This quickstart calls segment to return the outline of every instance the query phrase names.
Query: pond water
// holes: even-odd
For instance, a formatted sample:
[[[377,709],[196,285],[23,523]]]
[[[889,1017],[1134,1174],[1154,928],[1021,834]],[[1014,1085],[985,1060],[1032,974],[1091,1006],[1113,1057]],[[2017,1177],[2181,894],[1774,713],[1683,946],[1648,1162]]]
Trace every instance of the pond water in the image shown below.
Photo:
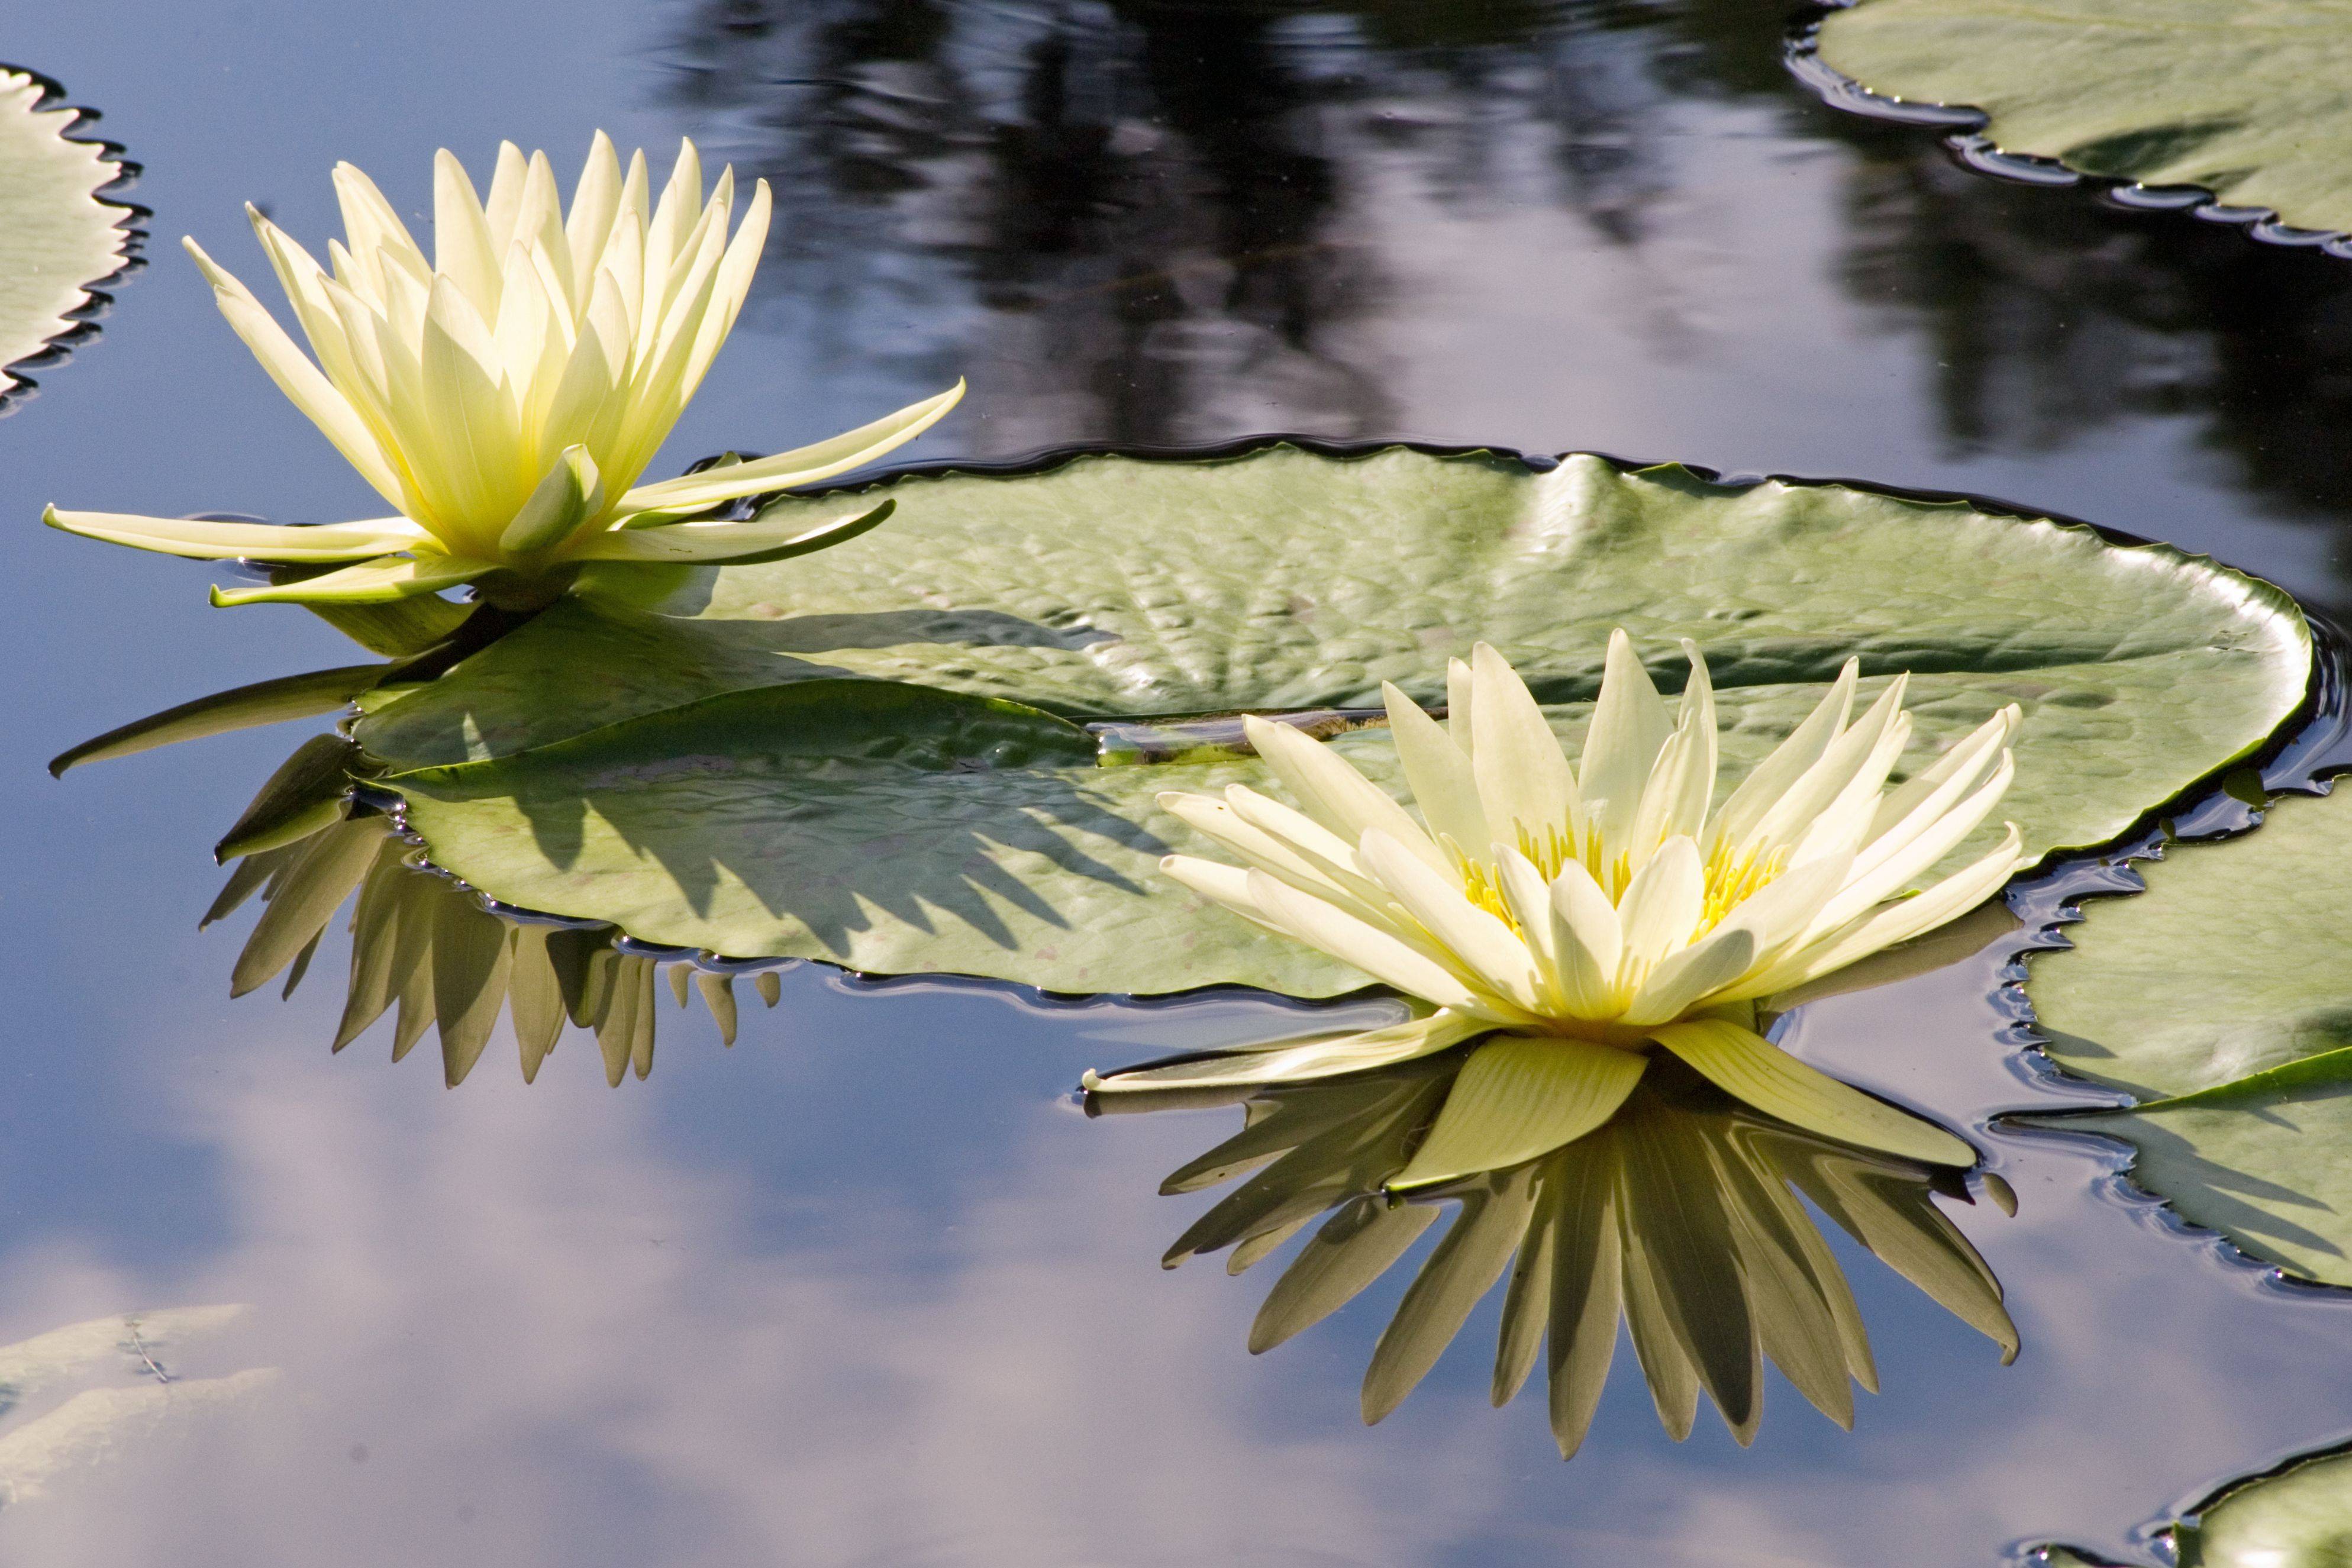
[[[2352,1300],[2279,1286],[2129,1192],[2105,1147],[2040,1132],[1985,1134],[2020,1206],[1948,1205],[2003,1283],[2024,1345],[2015,1363],[1841,1237],[1881,1373],[1849,1436],[1773,1380],[1751,1449],[1706,1413],[1687,1443],[1668,1440],[1624,1354],[1579,1457],[1558,1461],[1536,1393],[1496,1413],[1485,1400],[1496,1301],[1394,1416],[1362,1429],[1355,1389],[1402,1278],[1259,1360],[1244,1350],[1264,1278],[1157,1262],[1206,1197],[1155,1198],[1158,1179],[1234,1129],[1231,1109],[1088,1120],[1070,1097],[1082,1068],[1276,1032],[1297,1010],[1234,994],[1160,1005],[1052,1004],[986,984],[864,984],[804,966],[726,1052],[698,1013],[666,1021],[660,1072],[612,1091],[576,1037],[527,1089],[500,1050],[455,1093],[424,1060],[387,1065],[381,1032],[331,1058],[336,986],[226,999],[236,936],[194,930],[220,878],[205,852],[293,737],[253,731],[48,778],[41,762],[94,730],[234,682],[349,660],[348,644],[294,609],[208,610],[196,567],[110,552],[32,525],[44,501],[300,520],[370,515],[358,482],[237,349],[173,242],[184,232],[253,277],[243,200],[308,240],[334,227],[327,169],[347,158],[415,206],[436,144],[479,163],[504,136],[570,162],[601,124],[625,148],[679,137],[777,185],[780,231],[743,323],[656,470],[728,447],[778,449],[970,377],[975,395],[911,457],[1007,457],[1083,440],[1180,446],[1266,430],[1570,449],[1998,496],[2218,554],[2327,610],[2352,607],[2352,263],[1964,171],[1926,132],[1837,112],[1786,71],[1775,8],[1718,0],[1387,0],[1300,5],[817,0],[398,5],[334,17],[281,0],[202,8],[138,0],[13,16],[9,57],[60,80],[142,164],[152,265],[121,284],[102,331],[0,418],[0,513],[17,521],[0,823],[10,1094],[0,1118],[0,1342],[131,1309],[250,1302],[238,1324],[163,1353],[174,1379],[282,1368],[270,1396],[185,1440],[156,1439],[0,1513],[11,1562],[122,1563],[1399,1564],[1987,1564],[2049,1538],[2145,1561],[2147,1528],[2226,1478],[2352,1434]],[[2012,939],[1931,976],[1805,1009],[1787,1042],[1822,1067],[1959,1120],[2099,1099],[2051,1081],[2021,1054],[2003,968]],[[2099,870],[2020,895],[2042,918]]]

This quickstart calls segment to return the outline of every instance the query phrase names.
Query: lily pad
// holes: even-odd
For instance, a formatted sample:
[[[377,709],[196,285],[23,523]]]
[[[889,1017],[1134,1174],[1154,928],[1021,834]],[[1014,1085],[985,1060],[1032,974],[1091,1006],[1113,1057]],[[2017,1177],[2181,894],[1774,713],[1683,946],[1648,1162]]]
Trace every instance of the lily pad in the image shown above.
[[[2035,956],[2027,988],[2052,1057],[2069,1070],[2142,1097],[2130,1110],[2066,1117],[2056,1123],[2116,1135],[2137,1148],[2133,1179],[2168,1199],[2186,1219],[2223,1233],[2247,1252],[2307,1278],[2352,1286],[2352,792],[2279,801],[2252,836],[2216,844],[2177,846],[2146,871],[2147,894],[2086,904],[2082,923],[2067,928],[2074,950]]]
[[[122,166],[101,143],[68,137],[82,111],[50,104],[51,89],[27,72],[0,68],[0,368],[33,356],[74,328],[73,317],[88,301],[91,286],[113,276],[126,265],[131,208],[100,200],[98,193],[122,176]],[[0,392],[16,380],[0,369]]]
[[[683,574],[634,603],[601,582],[425,685],[377,691],[358,730],[439,863],[503,901],[614,923],[641,939],[746,956],[814,957],[884,973],[948,970],[1082,992],[1157,993],[1232,982],[1318,996],[1360,987],[1362,976],[1196,902],[1160,879],[1153,861],[1191,837],[1153,804],[1159,792],[1266,782],[1252,756],[1103,766],[1079,719],[1349,707],[1376,700],[1381,679],[1442,701],[1446,660],[1483,637],[1517,663],[1571,744],[1581,731],[1610,627],[1627,625],[1670,688],[1681,680],[1680,635],[1705,645],[1726,720],[1726,776],[1736,777],[1790,730],[1849,653],[1874,677],[1911,669],[1921,759],[2011,700],[2027,712],[2007,815],[2025,825],[2029,853],[2102,843],[2205,773],[2257,746],[2302,700],[2311,656],[2303,617],[2278,590],[2162,546],[2116,547],[2088,529],[1828,485],[1713,485],[1679,468],[1629,472],[1582,456],[1549,470],[1515,458],[1393,448],[1346,458],[1278,446],[1205,464],[1095,456],[1031,475],[913,474],[877,486],[901,503],[893,528],[808,562]],[[1385,735],[1364,731],[1332,742],[1401,794]]]
[[[1823,19],[1819,54],[1830,67],[1885,97],[1979,110],[1990,118],[1985,133],[2004,152],[2052,158],[2080,173],[2152,186],[2200,186],[2226,207],[2270,210],[2285,226],[2339,234],[2352,230],[2352,189],[2342,172],[2352,161],[2352,4],[2345,0],[2047,0],[2028,6],[2000,0],[1863,0]]]
[[[2300,1458],[2264,1474],[2234,1481],[2190,1510],[2190,1518],[2168,1528],[2179,1568],[2334,1568],[2352,1559],[2352,1454],[2340,1449]],[[2064,1547],[2049,1547],[2036,1560],[2056,1568],[2093,1568],[2094,1561]]]

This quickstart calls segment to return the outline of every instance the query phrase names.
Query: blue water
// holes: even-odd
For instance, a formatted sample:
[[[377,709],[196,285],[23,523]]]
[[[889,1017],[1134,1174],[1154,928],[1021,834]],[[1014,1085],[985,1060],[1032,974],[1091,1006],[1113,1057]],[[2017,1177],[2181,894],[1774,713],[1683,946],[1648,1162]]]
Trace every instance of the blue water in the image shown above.
[[[164,1355],[183,1383],[268,1365],[283,1374],[258,1402],[152,1433],[0,1512],[0,1559],[31,1563],[1043,1565],[1249,1563],[1984,1564],[2053,1535],[2124,1555],[2140,1530],[2220,1479],[2352,1431],[2351,1320],[2336,1298],[2280,1289],[2121,1188],[2105,1151],[2048,1136],[1991,1135],[2021,1209],[1954,1211],[2006,1283],[2026,1348],[2014,1365],[1880,1266],[1846,1249],[1884,1383],[1848,1436],[1774,1382],[1759,1442],[1743,1452],[1708,1414],[1685,1446],[1664,1437],[1624,1350],[1585,1452],[1561,1466],[1535,1397],[1486,1408],[1494,1302],[1396,1416],[1364,1431],[1354,1389],[1402,1277],[1263,1359],[1242,1347],[1265,1279],[1156,1260],[1206,1198],[1155,1198],[1158,1177],[1231,1130],[1230,1110],[1088,1121],[1067,1099],[1081,1069],[1274,1027],[1275,1004],[1048,1006],[982,985],[866,985],[802,969],[728,1053],[698,1014],[667,1020],[659,1072],[612,1092],[577,1035],[526,1090],[499,1044],[459,1091],[373,1037],[331,1059],[337,952],[293,1000],[226,998],[236,934],[193,929],[219,879],[205,849],[300,731],[245,733],[47,778],[40,763],[84,734],[210,689],[351,658],[348,643],[296,611],[207,609],[199,570],[40,531],[39,505],[308,520],[370,515],[372,499],[243,353],[176,246],[184,232],[261,286],[243,201],[313,243],[333,231],[328,167],[348,158],[419,207],[436,144],[483,168],[501,136],[573,163],[595,127],[659,150],[681,135],[777,181],[786,219],[751,310],[658,466],[817,437],[969,375],[973,397],[911,457],[1005,456],[1071,441],[1199,442],[1266,428],[1578,449],[2000,495],[2213,552],[2340,606],[2352,265],[1963,172],[1923,132],[1838,115],[1782,71],[1779,19],[1721,4],[1206,7],[1034,3],[415,4],[342,16],[275,0],[205,8],[142,3],[15,15],[0,50],[61,82],[141,163],[152,238],[97,335],[0,418],[0,515],[16,521],[0,798],[0,958],[12,1006],[0,1068],[0,1342],[134,1308],[249,1302],[242,1326]],[[2060,1097],[2019,1063],[1997,950],[1931,978],[1808,1010],[1790,1041],[1822,1065],[1969,1121]]]

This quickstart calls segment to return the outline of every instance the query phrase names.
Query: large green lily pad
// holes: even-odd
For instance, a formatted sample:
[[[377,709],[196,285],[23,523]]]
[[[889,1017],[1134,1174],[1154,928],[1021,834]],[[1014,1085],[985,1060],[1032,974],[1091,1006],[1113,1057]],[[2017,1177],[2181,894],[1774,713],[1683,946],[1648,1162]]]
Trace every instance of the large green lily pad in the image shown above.
[[[630,599],[608,578],[426,685],[380,693],[359,729],[438,862],[505,901],[614,922],[641,938],[736,954],[815,957],[881,973],[946,971],[1014,979],[1057,990],[1159,993],[1226,982],[1323,995],[1360,986],[1363,977],[1195,902],[1156,872],[1158,855],[1197,844],[1153,804],[1158,792],[1267,782],[1254,757],[1100,767],[1081,719],[1372,703],[1383,677],[1438,701],[1446,658],[1487,638],[1516,661],[1575,744],[1610,627],[1627,625],[1671,687],[1682,679],[1677,635],[1706,645],[1727,720],[1727,774],[1741,773],[1797,721],[1849,652],[1874,675],[1912,668],[1921,758],[2011,700],[2028,713],[2010,803],[2034,854],[2103,842],[2203,774],[2257,746],[2302,700],[2309,635],[2291,600],[2269,586],[2163,547],[2116,548],[2088,530],[1828,486],[1714,487],[1676,468],[1629,473],[1584,457],[1549,471],[1497,456],[1438,457],[1399,447],[1346,459],[1277,447],[1206,465],[1092,457],[1036,476],[912,475],[881,486],[901,502],[891,529],[802,563],[675,576]],[[1361,731],[1332,743],[1399,792],[1384,733]]]
[[[2064,1118],[2061,1124],[2109,1133],[2137,1146],[2134,1180],[2168,1199],[2187,1219],[2223,1233],[2246,1251],[2307,1278],[2352,1286],[2352,791],[2316,800],[2289,798],[2273,806],[2263,827],[2247,837],[2217,844],[2177,846],[2147,870],[2147,893],[2087,904],[2083,923],[2067,929],[2075,949],[2034,957],[2027,987],[2051,1055],[2069,1070],[2142,1097],[2132,1110]]]
[[[1863,0],[1823,19],[1819,40],[1823,62],[1881,95],[1977,109],[1990,116],[1986,134],[2003,150],[2054,159],[2082,173],[2155,186],[2203,186],[2225,205],[2273,210],[2286,226],[2342,233],[2352,229],[2352,0]]]
[[[66,138],[80,112],[70,108],[41,107],[47,90],[38,79],[22,71],[0,69],[0,367],[32,356],[72,327],[71,314],[86,304],[90,286],[115,274],[124,264],[130,208],[99,200],[97,193],[121,176],[121,167],[95,142]],[[0,391],[14,384],[0,368]]]

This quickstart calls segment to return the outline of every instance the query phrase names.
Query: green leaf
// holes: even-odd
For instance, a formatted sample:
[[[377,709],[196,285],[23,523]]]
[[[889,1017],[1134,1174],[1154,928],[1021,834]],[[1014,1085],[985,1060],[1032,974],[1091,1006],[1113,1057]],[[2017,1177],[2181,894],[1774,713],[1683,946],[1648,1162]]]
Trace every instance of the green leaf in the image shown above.
[[[2054,159],[2082,173],[2154,186],[2200,186],[2226,206],[2272,210],[2287,226],[2340,233],[2352,229],[2352,186],[2342,175],[2352,160],[2352,5],[2344,0],[2041,0],[2029,7],[1998,0],[1867,0],[1825,17],[1819,37],[1822,60],[1880,95],[1976,109],[1990,117],[1985,133],[2004,151]]]
[[[2176,845],[2145,871],[2147,894],[2085,904],[2083,922],[2066,929],[2074,949],[2033,955],[2027,986],[2050,1056],[2068,1070],[2140,1097],[2137,1108],[2041,1121],[2117,1136],[2137,1146],[2134,1180],[2168,1199],[2185,1218],[2221,1232],[2246,1251],[2305,1277],[2352,1286],[2352,790],[2321,799],[2283,798],[2253,834],[2217,844]]]
[[[0,68],[0,368],[32,356],[73,329],[72,316],[88,303],[91,286],[115,275],[126,265],[131,208],[101,200],[97,194],[121,175],[121,165],[96,141],[67,138],[81,113],[76,109],[42,105],[48,89],[27,72]],[[0,372],[0,393],[14,384],[11,377]]]
[[[1727,777],[1737,777],[1801,717],[1849,653],[1875,679],[1908,668],[1919,734],[1910,766],[2011,700],[2026,710],[2016,784],[2001,812],[2023,823],[2030,854],[2105,842],[2198,778],[2257,747],[2304,698],[2310,639],[2299,612],[2278,590],[2162,546],[2116,548],[2088,530],[1821,485],[1713,486],[1677,468],[1629,473],[1584,457],[1548,472],[1516,459],[1389,449],[1342,459],[1280,446],[1199,464],[1095,456],[1031,476],[910,475],[860,493],[899,503],[888,531],[799,562],[684,573],[584,574],[580,591],[433,681],[371,693],[357,734],[389,766],[436,860],[504,901],[616,924],[643,939],[743,956],[801,956],[886,973],[947,970],[1073,991],[1164,992],[1233,982],[1319,996],[1356,988],[1363,977],[1174,890],[1155,869],[1159,855],[1202,846],[1155,805],[1158,793],[1267,783],[1255,757],[1215,753],[1150,765],[1096,766],[1076,719],[1165,720],[1241,709],[1339,710],[1376,702],[1381,679],[1442,703],[1446,659],[1485,638],[1519,664],[1563,737],[1580,734],[1611,626],[1627,625],[1670,689],[1681,680],[1680,636],[1706,647],[1726,721]],[[972,754],[958,697],[1022,703],[989,721],[1024,737],[1003,756]],[[1331,743],[1379,782],[1402,791],[1386,733],[1360,728]],[[903,757],[872,749],[875,701],[909,738]],[[838,497],[779,501],[762,519],[835,515]],[[919,682],[933,698],[881,697],[843,679]],[[1108,759],[1160,755],[1128,729],[1105,742]],[[1956,852],[1981,853],[1997,825]]]
[[[2352,1452],[2339,1450],[2300,1458],[2272,1472],[2234,1481],[2190,1510],[2190,1517],[2171,1528],[2180,1568],[2336,1568],[2352,1558]],[[2094,1560],[2061,1545],[2044,1549],[2050,1568],[2091,1568]]]

